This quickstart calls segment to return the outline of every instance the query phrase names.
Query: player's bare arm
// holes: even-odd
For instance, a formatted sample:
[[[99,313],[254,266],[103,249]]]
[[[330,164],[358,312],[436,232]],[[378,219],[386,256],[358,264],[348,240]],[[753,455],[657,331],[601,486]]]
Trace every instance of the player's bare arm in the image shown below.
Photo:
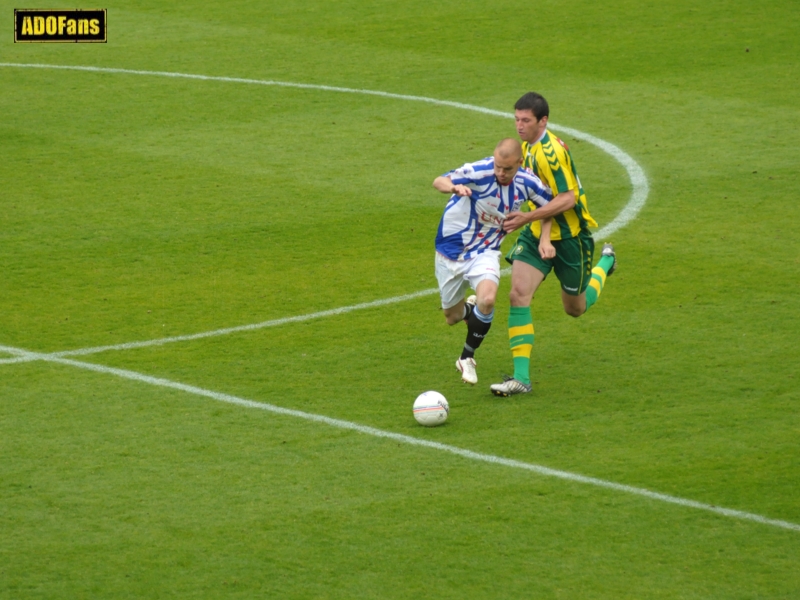
[[[542,258],[547,259],[553,259],[556,255],[556,250],[551,241],[552,218],[542,220],[542,225],[541,236],[539,244],[539,252]]]
[[[512,212],[508,214],[502,226],[506,232],[510,232],[520,228],[527,224],[537,220],[543,220],[555,216],[573,208],[576,203],[576,196],[573,190],[560,193],[551,201],[544,206],[527,213],[519,212]]]
[[[433,183],[433,187],[440,192],[448,194],[455,194],[462,197],[467,196],[471,196],[472,192],[470,188],[464,185],[459,184],[457,185],[452,182],[449,177],[443,176],[438,176]]]

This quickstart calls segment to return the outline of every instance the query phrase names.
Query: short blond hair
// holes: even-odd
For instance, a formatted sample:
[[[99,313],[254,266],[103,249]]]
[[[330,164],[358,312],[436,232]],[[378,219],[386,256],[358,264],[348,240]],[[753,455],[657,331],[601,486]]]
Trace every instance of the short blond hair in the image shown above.
[[[522,159],[522,150],[520,142],[513,138],[506,138],[500,141],[494,151],[504,158],[510,158],[516,160]]]

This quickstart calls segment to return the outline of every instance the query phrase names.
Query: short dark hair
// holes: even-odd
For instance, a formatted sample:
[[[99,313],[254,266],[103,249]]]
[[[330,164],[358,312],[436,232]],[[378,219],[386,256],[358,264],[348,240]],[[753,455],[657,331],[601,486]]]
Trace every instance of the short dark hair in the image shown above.
[[[535,92],[528,92],[519,99],[514,106],[515,110],[530,110],[536,118],[537,120],[541,120],[544,116],[549,116],[549,105],[543,96]]]

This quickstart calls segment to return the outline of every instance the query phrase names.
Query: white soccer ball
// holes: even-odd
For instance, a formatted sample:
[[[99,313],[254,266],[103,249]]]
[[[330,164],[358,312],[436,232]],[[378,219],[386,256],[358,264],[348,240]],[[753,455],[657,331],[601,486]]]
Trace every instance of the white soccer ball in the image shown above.
[[[413,413],[417,422],[424,426],[433,427],[441,424],[445,422],[449,413],[449,405],[445,397],[441,394],[435,391],[426,391],[418,396],[415,401],[413,407]]]

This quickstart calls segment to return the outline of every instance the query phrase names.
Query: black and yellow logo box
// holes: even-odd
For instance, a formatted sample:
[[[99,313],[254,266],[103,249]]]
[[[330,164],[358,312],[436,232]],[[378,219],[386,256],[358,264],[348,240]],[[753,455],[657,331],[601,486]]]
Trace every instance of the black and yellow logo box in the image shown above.
[[[94,9],[88,10],[76,9],[72,10],[19,9],[15,9],[15,42],[48,42],[75,43],[84,42],[105,43],[107,39],[106,27],[107,23],[106,9]]]

